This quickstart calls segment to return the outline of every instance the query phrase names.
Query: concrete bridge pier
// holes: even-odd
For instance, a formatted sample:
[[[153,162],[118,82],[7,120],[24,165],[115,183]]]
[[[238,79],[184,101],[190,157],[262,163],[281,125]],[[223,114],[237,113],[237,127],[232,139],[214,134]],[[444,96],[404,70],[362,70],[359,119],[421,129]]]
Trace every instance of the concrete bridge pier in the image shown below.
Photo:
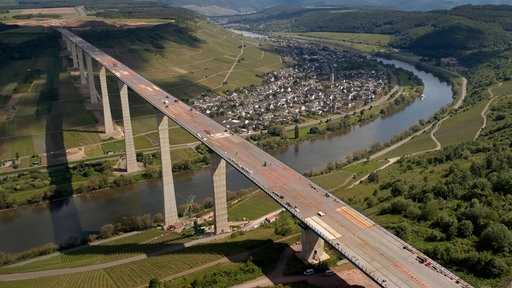
[[[301,234],[301,238],[302,248],[301,257],[304,262],[314,264],[318,263],[327,259],[329,259],[329,255],[324,252],[324,240],[319,237],[316,233],[309,229],[302,229]]]
[[[98,94],[96,90],[94,79],[94,75],[91,56],[89,54],[85,54],[87,70],[87,78],[89,86],[90,100],[91,104],[93,104],[97,103],[98,95]]]
[[[104,122],[105,130],[105,134],[109,135],[113,134],[114,130],[113,121],[110,107],[108,91],[106,76],[106,69],[103,65],[99,65],[99,70],[100,70],[99,74],[101,90],[101,97],[103,109]]]
[[[164,212],[164,226],[168,227],[178,222],[178,218],[174,185],[172,171],[172,166],[170,149],[168,120],[167,116],[158,110],[156,110],[156,120],[158,129],[162,171],[163,192]]]
[[[123,118],[124,132],[125,143],[126,163],[126,172],[130,173],[138,170],[138,166],[136,160],[136,156],[132,129],[130,112],[129,108],[128,93],[128,87],[123,81],[118,81],[119,88],[120,92],[121,105]]]
[[[79,68],[80,72],[80,81],[82,85],[86,84],[86,79],[84,65],[83,54],[83,50],[79,47],[76,48],[77,51]]]
[[[226,181],[226,163],[224,159],[223,159],[215,153],[211,153],[210,156],[211,174],[212,172],[214,195],[214,202],[215,234],[219,234],[228,232],[227,210]]]
[[[71,41],[64,36],[62,36],[62,38],[65,42],[67,51],[70,52],[71,52]]]
[[[77,47],[75,43],[71,43],[71,55],[73,63],[73,68],[78,68],[77,53]]]

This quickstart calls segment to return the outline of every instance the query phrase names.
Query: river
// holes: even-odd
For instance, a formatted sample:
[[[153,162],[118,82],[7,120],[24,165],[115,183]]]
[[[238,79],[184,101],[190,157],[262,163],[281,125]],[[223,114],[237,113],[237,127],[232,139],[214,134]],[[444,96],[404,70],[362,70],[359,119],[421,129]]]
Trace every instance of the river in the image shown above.
[[[123,216],[154,214],[162,211],[162,186],[159,178],[123,187],[80,196],[49,204],[43,204],[4,211],[0,211],[0,252],[18,252],[50,242],[62,243],[72,235],[78,238],[91,233],[96,233],[103,224],[117,222]],[[313,140],[293,145],[274,153],[275,157],[301,173],[314,169],[322,169],[331,161],[342,161],[355,151],[366,149],[377,141],[383,143],[417,123],[422,119],[426,120],[441,108],[452,101],[451,87],[429,73],[423,72],[408,64],[394,60],[378,59],[413,72],[422,79],[425,86],[423,100],[418,99],[402,111],[386,118],[380,118],[364,126],[358,127],[343,135],[332,134]],[[173,176],[178,204],[185,203],[189,195],[196,195],[196,202],[202,203],[202,199],[213,196],[210,169],[205,168]],[[254,185],[234,169],[229,169],[227,173],[228,189],[234,191]]]

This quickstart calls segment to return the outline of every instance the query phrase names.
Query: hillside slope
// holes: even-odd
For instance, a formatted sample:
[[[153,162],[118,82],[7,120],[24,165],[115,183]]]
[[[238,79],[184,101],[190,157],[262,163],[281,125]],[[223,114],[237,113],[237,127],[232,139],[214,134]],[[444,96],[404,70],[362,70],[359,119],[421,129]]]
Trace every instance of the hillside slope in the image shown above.
[[[392,35],[391,47],[412,50],[417,54],[425,56],[444,57],[460,56],[477,51],[500,51],[509,47],[512,39],[512,6],[506,5],[497,6],[487,5],[485,6],[462,6],[449,10],[425,12],[409,12],[393,10],[352,10],[344,8],[274,8],[250,15],[227,17],[223,20],[229,25],[238,25],[247,29],[262,32],[338,32],[383,34]]]
[[[163,0],[161,1],[172,6],[187,7],[200,13],[207,16],[228,15],[249,13],[263,10],[269,8],[282,6],[286,7],[295,6],[305,6],[309,7],[332,6],[370,7],[389,8],[410,11],[425,11],[432,10],[447,9],[466,4],[509,4],[509,0],[454,0],[450,1],[438,0],[419,0],[415,1],[405,0],[303,0],[299,1],[293,0],[258,0],[248,1],[226,0],[215,0],[211,1],[197,0]]]

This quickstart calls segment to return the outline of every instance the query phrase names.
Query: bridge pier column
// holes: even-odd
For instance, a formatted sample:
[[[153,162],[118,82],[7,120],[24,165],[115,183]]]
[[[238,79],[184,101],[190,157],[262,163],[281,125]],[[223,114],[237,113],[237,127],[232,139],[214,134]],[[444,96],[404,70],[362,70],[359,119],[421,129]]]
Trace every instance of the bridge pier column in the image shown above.
[[[213,179],[214,199],[214,207],[215,229],[215,234],[219,234],[228,232],[227,212],[226,187],[226,164],[225,160],[215,153],[210,153],[210,159],[211,171]]]
[[[329,258],[328,254],[324,253],[324,240],[322,239],[310,229],[302,229],[301,234],[301,239],[302,247],[301,258],[306,262],[313,264],[323,261]]]
[[[71,43],[71,55],[73,63],[73,68],[78,68],[77,53],[77,47],[75,43]]]
[[[65,41],[67,51],[70,52],[71,52],[71,41],[63,36],[63,40]]]
[[[109,99],[107,83],[106,78],[106,70],[104,66],[100,66],[100,72],[99,74],[102,97],[102,101],[105,131],[105,134],[109,135],[113,133],[114,129],[110,106]]]
[[[172,166],[169,139],[168,117],[158,110],[156,110],[156,119],[158,128],[162,173],[163,188],[164,212],[164,222],[165,228],[178,222],[178,218],[174,186],[172,170]]]
[[[93,104],[97,103],[97,96],[98,94],[96,90],[94,79],[94,74],[93,70],[92,59],[90,55],[89,54],[85,54],[87,70],[87,78],[89,86],[90,98],[91,104]]]
[[[138,170],[138,166],[136,160],[136,156],[132,128],[128,97],[128,87],[123,81],[118,81],[119,88],[120,92],[121,104],[123,118],[124,132],[125,143],[126,163],[126,172],[130,173]]]
[[[80,81],[82,85],[86,84],[86,80],[83,57],[83,52],[81,48],[79,47],[77,47],[78,61],[80,72]]]

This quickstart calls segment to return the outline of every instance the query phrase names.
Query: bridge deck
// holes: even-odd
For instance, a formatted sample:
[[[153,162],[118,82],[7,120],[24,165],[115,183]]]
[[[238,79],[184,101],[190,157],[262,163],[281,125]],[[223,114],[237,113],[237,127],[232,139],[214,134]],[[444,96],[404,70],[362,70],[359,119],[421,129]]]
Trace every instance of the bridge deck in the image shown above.
[[[228,131],[221,125],[173,97],[116,60],[67,30],[60,28],[56,28],[60,33],[80,47],[100,64],[104,66],[154,107],[162,112],[205,144],[252,181],[289,211],[300,219],[310,228],[380,285],[386,287],[471,287],[469,285],[439,265],[346,204],[328,193],[286,165],[239,136]],[[320,210],[326,214],[320,218],[316,216]]]

